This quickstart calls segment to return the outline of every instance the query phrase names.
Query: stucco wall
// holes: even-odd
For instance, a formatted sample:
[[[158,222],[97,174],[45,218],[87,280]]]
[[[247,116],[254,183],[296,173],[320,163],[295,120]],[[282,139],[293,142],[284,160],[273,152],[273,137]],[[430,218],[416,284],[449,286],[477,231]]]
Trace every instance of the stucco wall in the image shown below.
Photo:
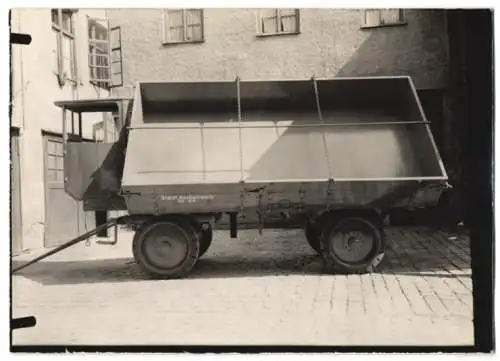
[[[77,51],[78,84],[75,86],[69,83],[60,88],[55,72],[56,68],[54,54],[56,43],[51,24],[51,9],[14,9],[11,15],[12,31],[32,34],[32,43],[28,46],[14,45],[12,59],[13,78],[12,99],[13,106],[12,126],[20,128],[21,181],[21,195],[23,248],[37,248],[42,246],[45,217],[44,204],[44,163],[42,130],[57,133],[62,133],[61,110],[52,104],[57,100],[108,96],[108,92],[94,87],[89,83],[88,52],[86,16],[105,17],[105,10],[80,10],[75,16],[75,31]],[[101,115],[87,116],[83,127],[84,136],[92,137],[92,124],[103,119]]]
[[[113,25],[120,25],[122,29],[125,86],[130,86],[140,80],[193,80],[232,79],[237,75],[244,79],[259,78],[308,78],[313,76],[400,75],[412,75],[418,88],[424,89],[445,87],[447,79],[447,53],[445,19],[442,11],[406,10],[407,25],[387,28],[361,29],[361,10],[319,9],[300,9],[300,35],[294,35],[256,38],[256,21],[257,9],[204,9],[205,42],[196,44],[161,45],[161,9],[107,9],[107,15]]]

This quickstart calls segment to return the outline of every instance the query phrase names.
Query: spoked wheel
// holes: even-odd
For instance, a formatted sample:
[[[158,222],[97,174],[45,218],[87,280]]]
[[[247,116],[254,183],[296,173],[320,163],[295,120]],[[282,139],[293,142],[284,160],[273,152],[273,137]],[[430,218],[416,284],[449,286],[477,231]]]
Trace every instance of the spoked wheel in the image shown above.
[[[200,246],[199,240],[195,230],[190,223],[182,219],[176,219],[174,220],[168,220],[156,221],[146,224],[135,234],[133,242],[133,252],[135,260],[144,271],[155,278],[179,278],[185,276],[194,266],[198,258]]]
[[[342,272],[351,273],[361,273],[373,271],[380,263],[384,255],[384,242],[379,229],[368,220],[361,218],[346,218],[334,224],[325,224],[320,241],[321,253],[328,268]]]
[[[305,230],[305,234],[307,241],[313,250],[315,250],[318,254],[322,253],[320,251],[320,244],[321,230],[318,224],[309,221],[306,223]]]

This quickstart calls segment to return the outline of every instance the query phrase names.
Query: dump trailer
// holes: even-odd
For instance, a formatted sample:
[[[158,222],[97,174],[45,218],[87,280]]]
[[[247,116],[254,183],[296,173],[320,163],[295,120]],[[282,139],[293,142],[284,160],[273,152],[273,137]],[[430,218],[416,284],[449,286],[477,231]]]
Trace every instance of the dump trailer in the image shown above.
[[[298,224],[304,228],[305,239],[322,258],[328,272],[368,272],[376,269],[384,255],[384,217],[392,207],[411,204],[418,194],[444,190],[447,185],[447,175],[411,78],[405,77],[317,78],[294,80],[246,80],[198,82],[139,82],[131,99],[114,98],[55,102],[63,111],[65,190],[74,199],[82,201],[86,210],[101,212],[116,210],[127,211],[128,215],[99,226],[126,224],[135,226],[132,253],[139,266],[152,276],[164,278],[182,277],[188,273],[211,244],[214,230],[220,222],[227,221],[231,238],[236,238],[239,225],[250,222],[261,230],[276,226],[271,220],[281,219],[283,225]],[[114,112],[119,136],[116,142],[83,142],[81,135],[83,114],[89,112]]]

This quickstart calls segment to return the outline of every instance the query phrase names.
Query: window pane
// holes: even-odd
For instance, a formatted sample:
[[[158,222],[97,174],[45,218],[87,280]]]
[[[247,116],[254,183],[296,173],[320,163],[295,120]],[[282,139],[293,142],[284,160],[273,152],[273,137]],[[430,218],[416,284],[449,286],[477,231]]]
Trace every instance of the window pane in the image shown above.
[[[280,23],[281,28],[280,31],[288,33],[289,32],[295,32],[297,31],[296,26],[296,19],[295,15],[293,16],[291,16],[281,17],[281,25]]]
[[[110,30],[109,34],[109,38],[110,46],[113,50],[114,47],[115,49],[120,47],[121,45],[121,28],[119,29],[115,29],[112,31]]]
[[[117,59],[113,60],[117,62],[112,63],[110,69],[111,72],[110,77],[113,85],[114,84],[121,84],[122,80],[122,64],[120,60],[119,62],[119,56],[121,55],[117,54],[119,55],[114,57]],[[121,53],[118,51],[116,51],[116,53]]]
[[[59,22],[58,17],[58,9],[51,9],[51,13],[52,23],[56,24],[57,26]]]
[[[380,25],[380,10],[378,9],[368,9],[366,10],[365,11],[365,26],[376,26]]]
[[[56,168],[60,170],[64,170],[64,158],[62,157],[57,157],[56,160],[57,164]]]
[[[398,9],[385,9],[381,11],[381,15],[383,23],[393,23],[401,21],[400,16],[400,10]]]
[[[187,25],[193,25],[198,24],[196,25],[201,25],[202,19],[202,13],[201,9],[187,9],[186,12],[186,21]]]
[[[52,141],[48,141],[47,146],[47,152],[53,154],[58,154],[57,151],[58,153],[57,144],[59,143]]]
[[[57,73],[58,71],[58,31],[53,31],[53,40],[52,44],[53,44],[52,48],[53,62],[53,71]]]
[[[182,27],[183,28],[178,28],[170,29],[169,32],[169,41],[184,41],[184,28]]]
[[[276,33],[277,31],[276,22],[276,18],[272,17],[274,18],[263,18],[261,21],[261,29],[262,33]]]
[[[47,158],[47,168],[52,170],[57,169],[57,167],[56,156],[50,155],[48,155]]]
[[[60,183],[64,183],[64,170],[57,170],[56,172],[57,178],[57,182]]]
[[[73,33],[72,17],[72,13],[67,11],[66,11],[62,13],[63,29],[71,33]]]
[[[89,61],[90,73],[90,77],[93,79],[95,79],[97,75],[96,73],[96,69],[95,67],[97,63],[96,54],[96,49],[91,44],[89,47]]]
[[[202,40],[202,27],[199,25],[192,25],[187,27],[187,39],[185,40]]]
[[[55,148],[54,150],[55,146],[54,143],[50,141],[47,141],[46,146],[46,152],[49,153],[55,153]]]
[[[56,153],[61,156],[63,155],[62,143],[60,142],[54,142],[55,146],[56,144],[55,150],[56,148]]]
[[[63,36],[63,70],[68,76],[72,77],[73,75],[73,39],[67,36]]]
[[[119,50],[113,50],[111,53],[111,62],[116,63],[114,62],[119,62],[121,59],[121,51]]]
[[[182,10],[168,10],[167,12],[168,17],[167,15],[168,26],[182,26],[183,24],[183,14]]]

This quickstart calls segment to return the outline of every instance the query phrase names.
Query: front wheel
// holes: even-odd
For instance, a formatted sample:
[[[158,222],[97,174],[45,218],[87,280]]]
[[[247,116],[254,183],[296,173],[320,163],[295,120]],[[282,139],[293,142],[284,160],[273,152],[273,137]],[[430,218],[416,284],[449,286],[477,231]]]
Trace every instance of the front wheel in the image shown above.
[[[136,263],[147,273],[155,278],[179,278],[185,276],[194,266],[198,258],[200,246],[199,238],[196,231],[189,222],[183,219],[174,219],[170,220],[160,220],[145,224],[136,233],[133,240],[133,253]]]
[[[331,224],[325,221],[320,240],[320,251],[327,268],[338,271],[348,273],[362,273],[374,271],[381,261],[384,256],[385,247],[383,238],[379,229],[370,221],[363,218],[350,217]]]

